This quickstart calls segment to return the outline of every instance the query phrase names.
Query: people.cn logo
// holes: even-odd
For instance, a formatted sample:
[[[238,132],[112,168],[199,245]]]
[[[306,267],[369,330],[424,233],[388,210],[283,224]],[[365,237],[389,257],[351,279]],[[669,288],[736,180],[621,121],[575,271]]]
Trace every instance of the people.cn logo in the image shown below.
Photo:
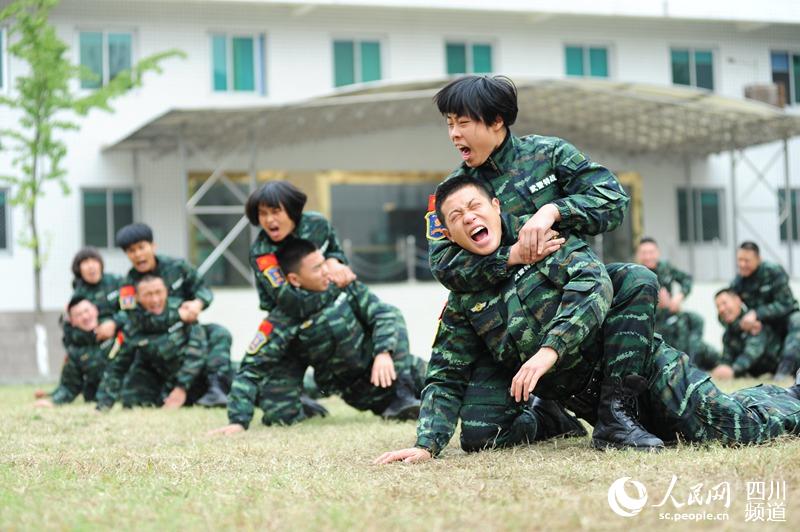
[[[638,514],[645,505],[647,501],[647,492],[643,484],[635,480],[631,480],[631,477],[621,477],[612,483],[608,491],[608,504],[613,512],[622,517],[632,517]],[[635,497],[629,496],[625,489],[625,485],[629,480],[637,492]]]

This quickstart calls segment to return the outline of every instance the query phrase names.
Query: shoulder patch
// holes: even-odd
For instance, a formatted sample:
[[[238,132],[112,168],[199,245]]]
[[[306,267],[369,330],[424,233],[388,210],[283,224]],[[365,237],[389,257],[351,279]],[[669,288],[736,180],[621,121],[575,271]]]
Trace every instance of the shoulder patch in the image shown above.
[[[485,309],[488,303],[484,302],[480,302],[476,304],[469,310],[474,313],[478,313]]]
[[[265,319],[260,325],[254,337],[249,344],[247,351],[248,354],[256,354],[267,342],[269,336],[273,330],[273,326],[271,322]]]
[[[435,195],[430,195],[428,203],[428,211],[425,216],[426,226],[426,236],[428,240],[437,241],[445,238],[444,227],[439,221],[435,211]]]
[[[130,310],[136,307],[135,292],[135,287],[132,285],[126,285],[121,287],[119,291],[119,304],[121,309],[126,310]]]
[[[256,262],[259,269],[273,287],[277,288],[286,283],[279,266],[277,259],[274,253],[257,256]]]
[[[309,320],[311,319],[305,321],[300,325],[300,329],[306,329],[310,327],[313,323],[313,320]]]

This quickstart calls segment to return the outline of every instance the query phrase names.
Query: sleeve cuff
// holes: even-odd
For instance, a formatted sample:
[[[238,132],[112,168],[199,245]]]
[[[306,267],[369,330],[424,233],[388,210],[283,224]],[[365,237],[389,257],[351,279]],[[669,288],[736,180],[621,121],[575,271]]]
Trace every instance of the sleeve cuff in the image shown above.
[[[555,201],[551,204],[555,205],[559,213],[561,219],[559,223],[568,222],[571,215],[571,210],[565,200],[561,199]]]
[[[559,337],[552,335],[548,335],[539,347],[548,347],[554,350],[557,355],[557,359],[554,366],[558,365],[562,358],[562,353],[567,352],[567,346],[565,342]]]
[[[441,449],[434,440],[433,438],[421,436],[417,438],[417,442],[415,443],[415,447],[426,450],[430,452],[432,457],[436,457],[441,451]]]

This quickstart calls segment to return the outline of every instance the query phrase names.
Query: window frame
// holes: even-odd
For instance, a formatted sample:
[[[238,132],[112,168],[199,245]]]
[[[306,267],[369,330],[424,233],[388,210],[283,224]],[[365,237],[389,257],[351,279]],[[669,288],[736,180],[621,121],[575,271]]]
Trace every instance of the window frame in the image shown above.
[[[210,90],[211,94],[229,95],[233,94],[267,96],[268,92],[266,56],[268,47],[267,41],[268,37],[265,32],[234,31],[224,30],[216,31],[210,30],[207,35],[208,39],[208,59]],[[234,38],[248,38],[253,40],[253,76],[254,84],[252,90],[237,90],[233,87],[234,79],[234,51],[233,42]],[[224,36],[226,47],[226,90],[215,90],[214,81],[214,68],[213,39],[217,36]]]
[[[614,56],[612,43],[602,42],[587,42],[579,43],[572,41],[566,41],[562,43],[562,55],[564,70],[564,77],[568,79],[614,79],[615,70],[612,66]],[[589,50],[593,48],[603,48],[606,52],[606,61],[607,77],[591,75],[591,62]],[[581,75],[574,75],[566,73],[567,48],[577,47],[582,49],[582,65],[585,73]]]
[[[676,186],[676,211],[677,235],[679,245],[716,245],[717,241],[721,246],[727,243],[726,209],[726,192],[723,187],[709,186],[685,186]],[[709,240],[702,240],[703,228],[700,195],[705,192],[712,192],[716,194],[718,199],[718,220],[719,234],[717,238]],[[689,239],[684,241],[681,237],[681,218],[679,198],[681,191],[692,192],[686,196],[690,203],[686,208],[691,210],[693,227],[688,228]]]
[[[670,82],[672,86],[690,87],[715,93],[720,85],[718,61],[719,51],[714,45],[670,45],[667,50]],[[712,64],[711,65],[712,83],[713,87],[710,89],[697,86],[696,57],[697,51],[707,51],[711,53]],[[689,54],[689,85],[678,84],[674,81],[672,73],[673,68],[672,55],[673,51],[682,51],[687,50]]]
[[[76,65],[82,66],[80,55],[80,45],[81,33],[101,33],[102,37],[102,50],[103,54],[101,83],[101,87],[107,85],[110,81],[110,55],[108,49],[108,34],[113,33],[126,33],[130,35],[131,39],[131,54],[130,61],[131,67],[136,64],[138,57],[138,35],[136,30],[129,27],[113,27],[104,29],[91,26],[76,26],[74,48],[75,54],[74,61]],[[83,88],[81,79],[77,80],[79,90],[89,92],[95,90],[95,88]]]
[[[778,229],[778,239],[781,244],[792,244],[800,242],[800,212],[797,211],[800,206],[800,187],[789,185],[790,216],[793,212],[796,216],[791,216],[793,223],[793,227],[789,227],[789,217],[783,222],[779,221],[782,213],[781,208],[781,202],[785,201],[785,187],[781,186],[777,188],[778,211],[779,220]],[[781,230],[782,223],[786,223],[786,238],[783,238]]]
[[[12,227],[12,216],[11,207],[9,202],[9,198],[11,190],[10,187],[0,186],[0,192],[5,193],[4,209],[5,207],[5,221],[4,223],[6,244],[6,248],[0,248],[0,256],[8,256],[12,255],[13,247],[13,240],[10,236],[13,234]]]
[[[138,191],[136,187],[132,186],[119,185],[111,186],[91,186],[85,186],[80,188],[81,242],[84,247],[89,246],[86,241],[86,222],[84,196],[84,192],[105,192],[106,196],[106,220],[107,226],[106,231],[107,243],[106,247],[94,245],[91,246],[104,250],[111,250],[116,249],[115,241],[113,212],[114,208],[113,201],[113,192],[130,192],[132,201],[131,210],[133,224],[139,219],[138,212]]]
[[[331,78],[331,86],[335,90],[366,83],[378,83],[386,80],[387,66],[387,51],[386,38],[383,36],[363,34],[352,35],[332,34],[330,38]],[[336,86],[336,73],[335,44],[337,41],[353,43],[354,83]],[[364,42],[377,42],[379,46],[380,76],[379,80],[363,81],[363,71],[361,61],[361,44]]]
[[[796,86],[792,70],[793,66],[793,57],[800,57],[800,49],[796,48],[797,45],[782,47],[770,47],[768,51],[769,55],[768,60],[770,67],[770,82],[774,84],[776,83],[771,79],[774,77],[774,72],[772,65],[772,55],[778,53],[782,53],[787,55],[788,65],[788,72],[789,84],[787,98],[789,102],[785,102],[786,107],[800,106],[800,97],[796,102],[794,99],[798,87]]]
[[[444,75],[455,77],[464,75],[483,74],[496,74],[499,70],[497,63],[497,55],[496,51],[497,45],[495,39],[481,39],[471,38],[445,37],[442,48],[444,55]],[[448,45],[465,45],[465,61],[467,68],[467,72],[461,73],[451,73],[447,72],[448,61],[447,50]],[[487,73],[476,73],[474,67],[474,62],[473,47],[476,45],[488,45],[490,48],[491,71]]]

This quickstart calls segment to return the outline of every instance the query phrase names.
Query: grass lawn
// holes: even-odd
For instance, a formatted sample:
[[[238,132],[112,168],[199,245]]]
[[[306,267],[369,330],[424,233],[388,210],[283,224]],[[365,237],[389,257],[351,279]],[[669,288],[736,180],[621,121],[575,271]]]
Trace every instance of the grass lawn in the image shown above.
[[[633,452],[600,452],[590,449],[588,438],[553,441],[507,450],[465,455],[454,441],[440,459],[420,465],[372,466],[371,461],[381,452],[413,444],[415,425],[386,422],[352,409],[337,399],[324,401],[333,415],[291,427],[263,427],[257,420],[246,434],[225,438],[207,438],[206,431],[226,423],[224,410],[185,409],[175,412],[115,409],[108,415],[95,415],[91,406],[82,403],[51,410],[33,408],[33,386],[0,387],[0,530],[101,529],[215,530],[219,529],[296,530],[478,530],[667,529],[796,530],[800,519],[800,438],[787,438],[765,446],[735,449],[683,446],[652,455]],[[609,486],[619,477],[631,477],[646,487],[648,499],[640,514],[626,519],[611,512],[608,501]],[[728,513],[727,521],[676,522],[660,518],[660,514]],[[752,517],[779,517],[782,503],[785,522],[746,522],[748,507]],[[724,500],[708,500],[708,493],[724,495],[725,482],[729,483],[730,505],[726,509]],[[785,481],[785,495],[775,493],[773,481]],[[674,474],[677,478],[669,499],[657,508],[666,495]],[[738,381],[725,387],[729,391],[755,382]],[[764,482],[764,501],[753,498],[760,496],[759,482]],[[691,492],[702,496],[702,504],[689,499]],[[628,483],[626,493],[634,497],[636,488]]]

